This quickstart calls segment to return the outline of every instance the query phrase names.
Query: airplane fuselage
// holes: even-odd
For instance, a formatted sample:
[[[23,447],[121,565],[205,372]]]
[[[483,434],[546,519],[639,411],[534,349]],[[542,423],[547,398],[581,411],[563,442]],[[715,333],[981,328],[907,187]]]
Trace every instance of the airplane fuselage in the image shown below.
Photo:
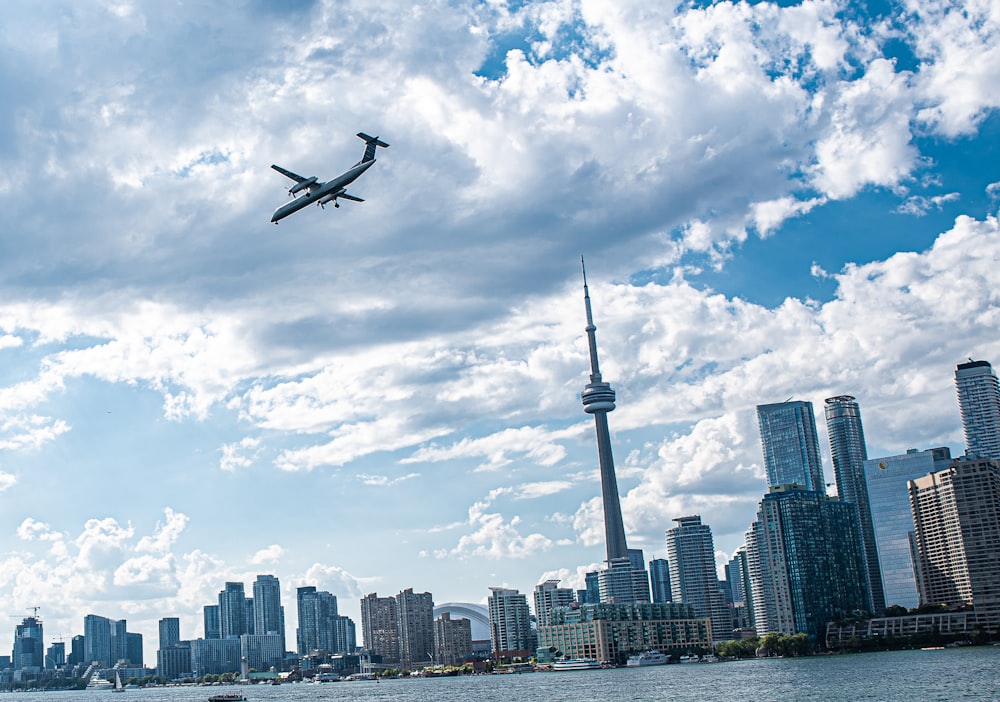
[[[307,193],[277,208],[274,212],[270,221],[275,223],[284,218],[311,204],[316,203],[331,195],[339,195],[350,184],[375,163],[375,158],[367,161],[360,162],[336,178],[318,185],[311,186]]]

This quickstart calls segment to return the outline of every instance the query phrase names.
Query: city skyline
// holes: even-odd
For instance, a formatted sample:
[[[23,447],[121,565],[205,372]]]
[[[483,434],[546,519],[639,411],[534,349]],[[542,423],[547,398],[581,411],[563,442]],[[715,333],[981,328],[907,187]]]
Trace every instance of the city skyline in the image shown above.
[[[611,431],[627,546],[661,558],[671,518],[698,513],[711,526],[719,565],[740,545],[765,487],[754,406],[851,394],[863,409],[869,457],[942,446],[961,456],[965,446],[954,386],[955,365],[970,357],[1000,363],[996,321],[1000,255],[997,78],[983,69],[998,50],[995,18],[933,6],[873,9],[850,5],[606,6],[543,2],[426,6],[303,1],[279,13],[258,4],[201,8],[120,3],[90,7],[59,1],[10,8],[0,45],[0,87],[18,102],[0,122],[0,287],[0,595],[14,614],[41,605],[47,640],[79,633],[83,617],[93,612],[142,633],[149,663],[162,617],[178,617],[183,637],[194,635],[226,582],[252,583],[263,572],[281,578],[287,648],[293,648],[295,587],[313,586],[338,596],[342,613],[360,623],[359,599],[369,592],[430,591],[438,602],[485,602],[491,586],[528,592],[550,578],[576,590],[606,556],[592,420],[581,412],[579,393],[587,381],[587,340],[581,324],[578,260],[584,254],[601,334],[601,371],[618,395]],[[366,202],[304,211],[274,227],[267,217],[288,195],[270,163],[320,175],[357,158],[357,131],[378,134],[392,145],[357,185]],[[823,423],[817,428],[825,482],[835,481]]]

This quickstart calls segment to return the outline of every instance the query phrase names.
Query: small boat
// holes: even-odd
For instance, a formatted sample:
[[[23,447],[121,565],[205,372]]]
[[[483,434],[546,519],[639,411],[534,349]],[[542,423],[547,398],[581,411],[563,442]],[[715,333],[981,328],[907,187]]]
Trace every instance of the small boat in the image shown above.
[[[552,663],[552,670],[583,670],[600,669],[602,666],[598,660],[583,658],[581,659],[567,659],[557,660]]]
[[[242,702],[247,699],[245,696],[239,693],[223,693],[219,694],[213,695],[208,698],[209,702]]]
[[[648,650],[628,658],[626,665],[628,667],[639,667],[659,665],[663,665],[669,663],[669,657],[661,652],[654,650]]]
[[[697,663],[700,661],[700,657],[696,655],[690,653],[680,657],[680,663]]]
[[[122,684],[119,672],[116,669],[115,674],[115,685],[111,692],[120,693],[126,691]]]

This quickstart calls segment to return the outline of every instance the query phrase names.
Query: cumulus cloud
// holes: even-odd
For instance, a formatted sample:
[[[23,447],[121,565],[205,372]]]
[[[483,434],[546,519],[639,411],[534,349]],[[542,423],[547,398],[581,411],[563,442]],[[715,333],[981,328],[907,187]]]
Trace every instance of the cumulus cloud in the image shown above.
[[[267,563],[279,562],[285,553],[285,549],[275,543],[265,548],[260,549],[253,554],[249,559],[250,564],[259,565]]]
[[[945,203],[957,201],[960,197],[959,193],[949,193],[947,194],[929,197],[921,196],[911,196],[898,207],[896,211],[902,214],[908,214],[918,216],[922,216],[933,210],[941,210]]]
[[[500,512],[487,511],[499,497],[512,492],[511,488],[500,488],[494,490],[483,500],[476,502],[468,510],[468,524],[474,531],[463,535],[452,549],[440,550],[435,553],[436,558],[461,558],[482,557],[494,559],[511,558],[525,558],[540,551],[549,549],[552,545],[551,539],[539,533],[522,535],[518,528],[521,520],[517,515],[506,521]]]
[[[260,440],[252,437],[245,437],[238,442],[230,444],[223,445],[221,449],[220,467],[223,471],[234,472],[240,468],[247,468],[252,466],[257,454],[255,451],[260,445]],[[245,455],[247,451],[252,455]]]

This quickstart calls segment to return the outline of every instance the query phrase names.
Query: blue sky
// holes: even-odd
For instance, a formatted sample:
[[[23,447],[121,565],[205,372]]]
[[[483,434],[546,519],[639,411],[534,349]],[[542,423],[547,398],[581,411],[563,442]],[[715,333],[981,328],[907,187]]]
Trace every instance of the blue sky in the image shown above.
[[[836,0],[795,3],[486,2],[477,4],[370,2],[159,4],[109,2],[13,4],[0,33],[0,419],[0,593],[12,614],[39,605],[49,637],[79,634],[85,613],[123,618],[146,636],[147,662],[154,660],[158,618],[181,616],[183,637],[201,636],[200,611],[228,581],[270,572],[281,578],[290,638],[294,636],[294,588],[309,583],[338,594],[342,611],[354,617],[366,592],[430,591],[437,601],[483,601],[492,585],[528,590],[551,576],[573,587],[603,556],[596,445],[578,398],[588,374],[579,256],[586,255],[604,376],[619,393],[611,423],[628,541],[661,558],[672,518],[695,513],[712,526],[721,560],[739,545],[765,486],[753,406],[792,397],[812,401],[820,417],[824,397],[853,393],[861,405],[871,456],[941,445],[964,449],[952,378],[955,364],[969,356],[1000,362],[998,282],[1000,22],[990,1],[901,3],[871,10]],[[276,227],[267,222],[288,186],[270,163],[324,179],[361,157],[360,130],[392,144],[351,190],[367,202],[299,212]]]

